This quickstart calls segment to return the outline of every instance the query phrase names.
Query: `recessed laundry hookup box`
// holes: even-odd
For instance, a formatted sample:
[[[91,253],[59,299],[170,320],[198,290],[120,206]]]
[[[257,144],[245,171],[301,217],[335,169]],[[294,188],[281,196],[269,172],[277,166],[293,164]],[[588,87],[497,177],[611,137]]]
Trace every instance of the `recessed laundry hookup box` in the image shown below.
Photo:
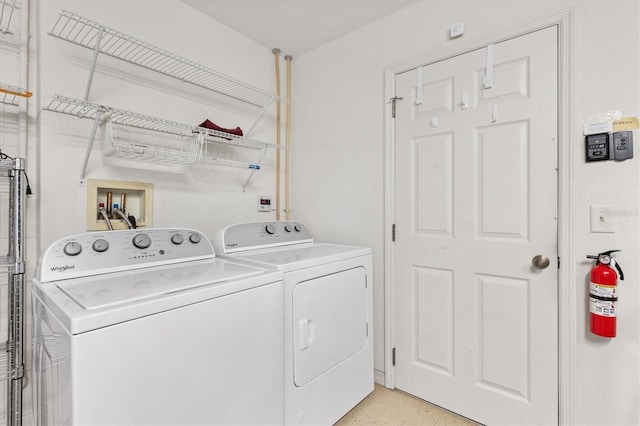
[[[113,229],[127,229],[129,225],[122,216],[126,216],[135,227],[153,227],[153,183],[87,179],[87,213],[86,217],[87,231],[93,231],[108,230],[109,228],[104,216],[108,217]],[[101,206],[104,210],[104,215],[100,210]]]

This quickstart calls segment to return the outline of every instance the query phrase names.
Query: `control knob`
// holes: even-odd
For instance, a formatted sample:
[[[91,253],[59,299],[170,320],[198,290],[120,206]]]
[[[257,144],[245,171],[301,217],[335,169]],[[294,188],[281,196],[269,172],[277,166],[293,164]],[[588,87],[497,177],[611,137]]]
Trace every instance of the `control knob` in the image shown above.
[[[63,249],[64,253],[70,256],[75,256],[81,253],[82,249],[82,247],[80,243],[76,242],[70,242],[65,245]]]
[[[191,233],[189,237],[190,242],[196,244],[200,243],[201,239],[201,235],[198,233]]]
[[[273,235],[276,231],[276,229],[274,225],[273,224],[269,224],[265,226],[265,230],[268,234]]]
[[[109,247],[107,240],[103,239],[98,239],[93,243],[92,247],[94,251],[99,252],[106,252]]]
[[[148,248],[151,244],[151,239],[148,234],[140,233],[136,235],[135,235],[133,239],[133,242],[134,246],[140,249],[144,249]]]
[[[176,245],[179,245],[183,243],[184,239],[182,235],[180,234],[173,234],[171,238],[171,242]]]

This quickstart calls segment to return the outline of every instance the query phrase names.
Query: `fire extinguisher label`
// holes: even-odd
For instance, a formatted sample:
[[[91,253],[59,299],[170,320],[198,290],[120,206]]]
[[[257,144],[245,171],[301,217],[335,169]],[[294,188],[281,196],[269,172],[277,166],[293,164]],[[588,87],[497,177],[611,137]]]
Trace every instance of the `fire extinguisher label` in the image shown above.
[[[590,285],[590,295],[599,298],[608,298],[612,299],[617,297],[616,294],[616,286],[613,286],[598,284],[591,282]]]
[[[607,317],[616,317],[615,302],[613,301],[604,301],[596,299],[590,298],[590,312],[596,315]]]
[[[598,284],[591,282],[590,285],[590,312],[597,315],[605,317],[616,317],[616,303],[617,299],[616,290],[616,286],[610,286]]]

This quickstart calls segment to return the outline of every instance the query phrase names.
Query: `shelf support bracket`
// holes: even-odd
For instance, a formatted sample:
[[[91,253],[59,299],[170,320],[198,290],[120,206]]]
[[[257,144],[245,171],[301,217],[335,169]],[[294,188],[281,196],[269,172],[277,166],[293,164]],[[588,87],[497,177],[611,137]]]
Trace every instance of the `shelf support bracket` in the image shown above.
[[[256,126],[260,121],[271,105],[276,98],[272,95],[271,101],[262,107],[262,111],[258,117],[253,123],[247,132],[243,137],[248,138],[251,133]],[[247,187],[253,178],[253,176],[256,172],[257,168],[252,168],[246,181],[242,187],[242,192],[246,191]],[[260,158],[256,164],[259,166],[262,162],[267,151],[270,148],[266,146],[262,149],[262,153],[260,154]],[[276,154],[280,155],[280,151]]]
[[[247,179],[244,184],[242,189],[244,193],[246,189],[246,188],[254,175],[257,168],[252,168]],[[269,147],[265,146],[262,150],[260,157],[256,165],[260,166]],[[280,154],[278,149],[277,151],[276,149],[278,155]]]
[[[270,102],[263,106],[262,110],[260,114],[249,129],[244,136],[246,139],[252,133],[258,123],[263,117],[268,109],[269,109],[270,105],[274,103],[275,97],[276,96],[272,96]],[[244,184],[242,189],[244,193],[248,185],[256,172],[257,168],[252,168],[247,179]],[[266,145],[262,150],[260,157],[257,163],[258,166],[261,165],[268,148]],[[277,156],[281,153],[277,152]]]
[[[256,126],[260,121],[263,117],[275,99],[275,97],[271,97],[271,101],[265,105],[264,105],[260,114],[249,129],[244,136],[244,137],[248,138],[251,133],[252,133]]]
[[[105,28],[101,27],[100,28],[97,35],[96,43],[93,56],[92,65],[90,70],[84,98],[85,101],[88,101],[90,91],[92,83],[93,77],[97,62],[98,57],[100,50],[101,41],[103,34]]]
[[[104,111],[98,110],[96,113],[95,119],[86,152],[81,172],[80,179],[81,184],[83,185],[86,174],[86,170],[90,156],[91,152],[95,139],[96,134],[102,115]]]

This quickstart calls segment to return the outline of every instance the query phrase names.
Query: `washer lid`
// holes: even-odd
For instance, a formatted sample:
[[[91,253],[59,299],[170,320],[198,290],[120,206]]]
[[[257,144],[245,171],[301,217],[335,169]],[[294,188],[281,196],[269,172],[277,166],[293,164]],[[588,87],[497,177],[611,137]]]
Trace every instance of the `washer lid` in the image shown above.
[[[308,243],[294,246],[275,248],[253,250],[235,253],[227,257],[250,262],[265,267],[274,267],[280,270],[293,270],[311,267],[323,264],[371,254],[371,248],[323,243]]]
[[[32,291],[54,314],[70,333],[74,335],[140,318],[250,289],[282,280],[282,273],[277,271],[265,272],[261,269],[224,259],[214,258],[207,260],[203,260],[93,276],[45,283],[40,282],[36,278],[32,282]]]
[[[183,264],[176,266],[154,268],[150,270],[138,270],[128,273],[118,273],[96,276],[90,279],[84,278],[56,282],[56,286],[70,298],[83,308],[89,310],[109,307],[182,291],[192,288],[246,277],[259,274],[261,270],[233,263],[216,261],[193,264]]]

